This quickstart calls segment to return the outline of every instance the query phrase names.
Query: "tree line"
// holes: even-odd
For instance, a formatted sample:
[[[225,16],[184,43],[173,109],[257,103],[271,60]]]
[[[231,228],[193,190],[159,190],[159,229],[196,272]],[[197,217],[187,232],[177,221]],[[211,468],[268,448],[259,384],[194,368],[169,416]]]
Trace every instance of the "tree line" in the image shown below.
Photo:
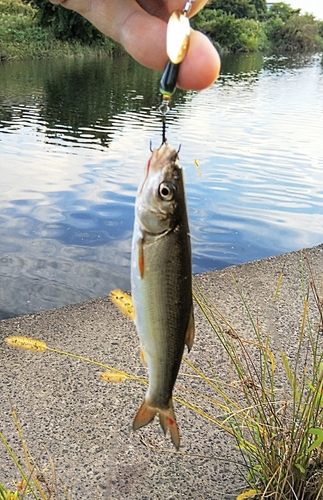
[[[310,14],[301,14],[300,9],[294,9],[285,2],[276,2],[267,7],[266,0],[211,0],[191,21],[192,27],[201,31],[207,35],[221,52],[249,52],[262,51],[285,52],[313,52],[323,50],[323,23]],[[119,45],[106,37],[77,13],[52,4],[47,0],[0,0],[0,59],[31,57],[49,57],[53,53],[58,55],[67,50],[72,52],[103,51],[115,51],[119,49]]]
[[[220,51],[247,52],[257,51],[300,52],[317,51],[323,49],[323,22],[316,20],[314,16],[308,14],[302,15],[299,9],[294,9],[289,5],[283,2],[273,3],[268,9],[266,0],[212,0],[192,20],[192,26],[206,34],[214,43]],[[95,44],[103,40],[104,36],[87,21],[76,13],[59,6],[52,5],[48,0],[23,0],[36,9],[36,20],[40,26],[50,28],[59,40],[77,40],[85,44]]]
[[[220,50],[225,50],[237,52],[265,51],[270,50],[278,52],[302,52],[317,51],[323,49],[323,22],[317,20],[310,14],[301,15],[301,9],[294,9],[289,5],[283,2],[274,3],[268,8],[265,0],[212,0],[193,20],[194,27],[205,33],[213,40]]]

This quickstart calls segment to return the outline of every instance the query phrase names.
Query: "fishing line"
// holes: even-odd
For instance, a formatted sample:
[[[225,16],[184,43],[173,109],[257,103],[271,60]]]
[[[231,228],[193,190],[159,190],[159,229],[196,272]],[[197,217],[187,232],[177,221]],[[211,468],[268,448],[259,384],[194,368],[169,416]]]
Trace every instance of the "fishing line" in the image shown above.
[[[170,99],[175,91],[180,64],[186,56],[188,49],[190,34],[190,24],[187,16],[191,9],[192,5],[195,0],[190,0],[185,3],[182,11],[175,11],[170,17],[167,27],[166,49],[169,60],[161,77],[159,90],[162,96],[162,102],[158,109],[162,119],[162,144],[167,143],[166,132],[166,116],[169,110]]]

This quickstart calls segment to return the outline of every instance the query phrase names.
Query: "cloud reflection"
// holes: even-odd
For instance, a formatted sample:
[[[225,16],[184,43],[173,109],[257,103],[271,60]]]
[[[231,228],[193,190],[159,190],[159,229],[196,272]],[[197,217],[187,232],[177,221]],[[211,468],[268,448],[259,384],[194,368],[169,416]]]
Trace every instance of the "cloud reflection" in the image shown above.
[[[0,261],[2,316],[23,314],[105,295],[114,287],[129,289],[129,269],[134,199],[142,170],[150,155],[149,143],[158,148],[161,138],[161,127],[156,107],[158,103],[158,74],[139,68],[125,58],[123,73],[112,61],[68,62],[32,64],[29,69],[29,80],[19,64],[8,67],[0,84],[0,136],[1,152],[0,217],[1,228]],[[323,212],[321,122],[323,103],[323,81],[319,61],[315,57],[301,64],[290,61],[269,61],[258,56],[227,59],[224,65],[225,71],[218,84],[201,93],[176,93],[169,119],[168,140],[175,147],[182,143],[180,155],[185,172],[192,238],[194,272],[201,272],[322,243]],[[195,158],[200,162],[201,179],[194,165]]]

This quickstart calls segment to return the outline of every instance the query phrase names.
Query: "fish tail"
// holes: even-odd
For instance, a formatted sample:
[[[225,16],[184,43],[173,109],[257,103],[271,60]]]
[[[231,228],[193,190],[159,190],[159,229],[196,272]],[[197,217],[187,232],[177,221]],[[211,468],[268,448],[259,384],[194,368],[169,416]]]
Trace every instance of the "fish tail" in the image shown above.
[[[172,442],[177,450],[179,449],[180,441],[179,431],[176,420],[173,407],[172,399],[170,399],[168,408],[164,409],[160,409],[155,407],[150,406],[144,401],[137,414],[133,422],[133,430],[135,431],[144,426],[150,423],[154,418],[157,412],[159,414],[160,424],[163,429],[165,436],[169,428]]]
[[[144,401],[137,414],[133,422],[133,430],[135,431],[144,426],[150,423],[154,418],[158,410],[158,409],[150,406]]]
[[[174,445],[177,450],[179,449],[180,441],[179,430],[177,424],[173,407],[172,398],[169,401],[169,406],[167,409],[159,410],[159,415],[160,423],[165,435],[166,435],[168,429],[169,429],[172,441]]]

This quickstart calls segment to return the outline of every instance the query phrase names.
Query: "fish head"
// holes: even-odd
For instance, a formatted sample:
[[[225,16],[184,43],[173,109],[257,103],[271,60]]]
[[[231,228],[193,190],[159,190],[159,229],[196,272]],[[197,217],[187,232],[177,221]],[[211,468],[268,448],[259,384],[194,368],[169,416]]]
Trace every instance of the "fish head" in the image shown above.
[[[154,235],[160,234],[173,229],[177,225],[181,203],[185,200],[182,168],[178,159],[178,152],[165,142],[158,150],[154,149],[146,167],[144,179],[137,196],[136,207],[137,216],[142,230],[146,233]]]

